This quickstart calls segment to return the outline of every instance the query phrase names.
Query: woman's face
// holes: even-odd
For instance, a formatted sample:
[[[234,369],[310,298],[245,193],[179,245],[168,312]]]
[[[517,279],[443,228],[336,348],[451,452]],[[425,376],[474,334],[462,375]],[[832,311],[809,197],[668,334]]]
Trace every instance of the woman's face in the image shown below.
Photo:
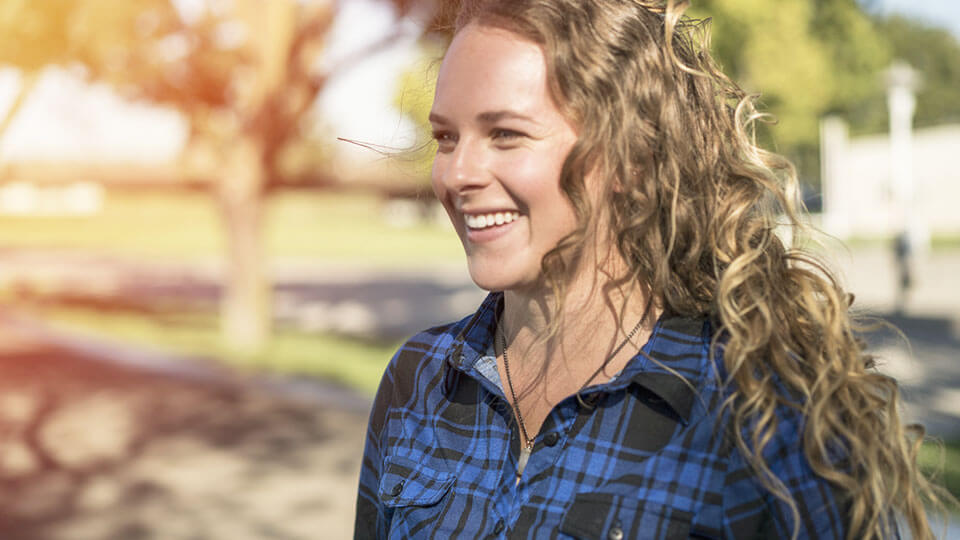
[[[470,24],[456,35],[441,66],[430,120],[439,146],[432,169],[433,189],[449,215],[466,251],[471,278],[485,290],[520,290],[540,286],[541,258],[577,226],[573,207],[558,185],[562,166],[578,134],[559,111],[548,93],[545,59],[541,47],[508,31]]]

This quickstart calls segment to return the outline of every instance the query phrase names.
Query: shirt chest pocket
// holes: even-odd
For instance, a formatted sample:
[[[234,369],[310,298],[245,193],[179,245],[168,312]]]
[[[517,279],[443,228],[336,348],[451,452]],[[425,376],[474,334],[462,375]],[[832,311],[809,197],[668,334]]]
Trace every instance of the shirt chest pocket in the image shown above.
[[[384,472],[381,477],[378,492],[379,498],[387,508],[396,508],[410,506],[430,506],[436,504],[447,492],[455,480],[452,474],[431,469],[418,462],[409,459],[396,456],[388,456],[385,461]]]
[[[691,538],[691,513],[660,504],[648,503],[639,499],[606,493],[590,492],[578,494],[567,510],[560,528],[560,532],[580,539],[615,540],[639,538],[655,540],[674,540]]]
[[[441,502],[454,482],[454,476],[447,472],[438,471],[419,462],[396,456],[387,456],[378,488],[378,495],[382,504],[394,514],[391,523],[391,537],[407,537],[411,529],[416,529],[420,523],[435,518]]]

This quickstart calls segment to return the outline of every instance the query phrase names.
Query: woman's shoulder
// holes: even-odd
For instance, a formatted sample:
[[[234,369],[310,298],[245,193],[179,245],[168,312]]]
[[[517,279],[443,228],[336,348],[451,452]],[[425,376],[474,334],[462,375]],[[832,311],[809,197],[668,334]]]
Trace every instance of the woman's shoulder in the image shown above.
[[[463,320],[433,327],[417,333],[400,346],[389,362],[381,378],[371,411],[370,430],[378,433],[383,430],[392,411],[424,406],[425,400],[420,398],[426,395],[435,394],[442,386],[444,366],[462,326]]]
[[[416,370],[424,364],[444,362],[455,346],[457,339],[468,319],[439,325],[426,329],[415,334],[398,347],[388,367],[388,372],[401,373],[409,373]]]
[[[495,320],[500,298],[496,293],[491,293],[475,312],[457,321],[432,327],[415,334],[400,346],[391,360],[385,372],[381,386],[381,392],[387,388],[407,394],[422,393],[427,389],[422,386],[435,386],[443,377],[447,367],[460,361],[461,351],[482,346],[479,342],[489,338],[489,329]]]

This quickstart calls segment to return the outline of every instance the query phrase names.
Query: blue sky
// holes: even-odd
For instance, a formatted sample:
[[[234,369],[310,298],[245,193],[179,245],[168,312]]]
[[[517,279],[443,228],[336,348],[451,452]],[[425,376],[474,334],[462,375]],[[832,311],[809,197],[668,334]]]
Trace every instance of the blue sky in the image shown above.
[[[956,0],[860,0],[861,4],[867,6],[873,11],[885,14],[891,14],[898,13],[923,20],[929,23],[949,29],[960,40],[960,1]]]

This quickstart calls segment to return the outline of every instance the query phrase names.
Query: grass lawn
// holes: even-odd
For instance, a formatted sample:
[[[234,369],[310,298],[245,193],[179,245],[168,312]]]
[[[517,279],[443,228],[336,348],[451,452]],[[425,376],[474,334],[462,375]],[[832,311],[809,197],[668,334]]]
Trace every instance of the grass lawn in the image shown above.
[[[389,267],[423,265],[435,261],[463,262],[464,256],[460,242],[449,223],[423,223],[404,228],[390,227],[381,217],[382,201],[368,195],[314,194],[291,194],[279,196],[270,201],[267,217],[266,238],[269,253],[276,257],[298,257],[345,260]]]
[[[200,315],[179,316],[162,320],[145,314],[105,312],[81,308],[46,307],[32,312],[55,327],[101,339],[144,347],[150,350],[178,355],[215,359],[244,372],[260,370],[283,374],[317,376],[348,386],[370,396],[374,394],[384,369],[400,343],[377,343],[324,334],[311,334],[280,328],[263,350],[255,354],[237,352],[221,343],[215,317]]]
[[[925,472],[936,471],[934,478],[940,484],[946,487],[956,498],[960,500],[960,440],[943,441],[942,445],[938,442],[927,442],[922,446],[918,460]]]
[[[107,192],[102,212],[91,216],[67,217],[32,217],[0,216],[0,248],[53,249],[150,259],[181,260],[205,259],[223,256],[226,244],[214,199],[207,194],[191,192],[170,192],[153,190],[144,192]],[[428,264],[433,261],[460,261],[464,255],[451,226],[425,223],[403,228],[391,227],[382,218],[382,201],[373,195],[320,192],[289,192],[276,195],[267,200],[265,223],[266,255],[271,258],[313,258],[343,260],[377,266],[396,267]]]
[[[892,249],[892,239],[885,237],[853,237],[844,241],[845,245],[851,248],[875,248]],[[930,238],[930,249],[937,251],[955,251],[960,248],[960,236],[954,235],[937,235]]]

